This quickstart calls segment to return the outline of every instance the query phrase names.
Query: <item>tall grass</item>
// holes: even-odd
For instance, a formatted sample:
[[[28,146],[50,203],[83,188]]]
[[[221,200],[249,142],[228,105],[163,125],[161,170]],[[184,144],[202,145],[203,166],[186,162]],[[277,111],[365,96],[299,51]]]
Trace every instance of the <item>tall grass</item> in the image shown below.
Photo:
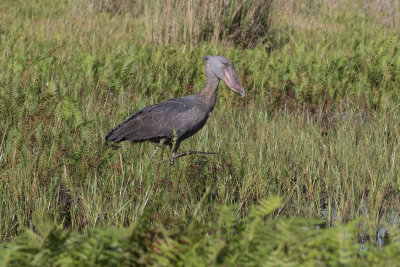
[[[242,251],[249,251],[241,260],[249,259],[251,242],[240,243],[236,236],[238,227],[250,227],[251,206],[260,205],[271,196],[280,196],[281,200],[265,222],[293,215],[325,221],[328,228],[362,217],[362,232],[369,235],[371,245],[377,245],[375,228],[389,223],[397,229],[399,181],[399,104],[400,60],[398,27],[390,28],[365,14],[354,13],[350,5],[346,12],[321,13],[312,18],[321,23],[294,25],[292,19],[281,15],[282,20],[272,20],[267,38],[253,49],[234,48],[225,29],[221,39],[211,44],[202,43],[197,25],[180,32],[163,47],[164,40],[161,33],[156,35],[159,41],[147,39],[163,27],[151,28],[146,16],[162,11],[155,9],[161,2],[97,1],[70,1],[57,3],[53,1],[0,2],[0,36],[0,144],[0,190],[1,240],[11,240],[28,227],[35,233],[40,233],[40,219],[50,214],[57,231],[48,231],[44,238],[33,237],[35,241],[28,244],[42,248],[55,238],[76,253],[75,239],[83,238],[95,228],[111,226],[144,229],[144,235],[161,232],[163,237],[143,239],[148,243],[136,242],[164,264],[180,262],[171,258],[180,253],[170,250],[182,245],[182,252],[191,253],[182,236],[199,245],[198,256],[218,249],[218,245],[230,241],[235,243],[220,252],[235,255]],[[168,98],[190,94],[201,90],[205,83],[203,57],[207,54],[220,54],[232,59],[248,95],[240,100],[222,84],[220,88],[216,108],[203,130],[183,144],[182,150],[193,148],[206,151],[219,151],[218,155],[207,157],[184,157],[172,168],[165,164],[150,164],[148,158],[154,146],[147,143],[132,145],[124,142],[118,151],[104,144],[104,134],[124,118],[142,107]],[[162,217],[181,221],[178,233],[172,239],[168,224],[153,225],[154,220],[145,214],[150,208]],[[275,227],[265,228],[259,223],[260,238],[269,228],[282,254],[287,250]],[[223,210],[229,206],[231,217],[218,221]],[[307,19],[307,12],[293,8],[299,18]],[[187,38],[190,29],[193,33],[190,48],[183,38]],[[190,25],[189,18],[181,15],[183,27]],[[205,231],[190,239],[197,226]],[[292,231],[295,232],[309,222],[301,221]],[[212,232],[219,236],[214,244],[209,237]],[[156,19],[173,12],[166,9]],[[250,7],[241,18],[252,15]],[[230,226],[212,228],[219,222]],[[121,230],[119,242],[123,242],[125,232]],[[231,7],[228,19],[238,9]],[[201,2],[188,2],[194,8]],[[170,152],[165,150],[161,155],[166,158]],[[213,262],[220,262],[213,253]],[[336,247],[336,251],[343,251],[343,247]]]
[[[144,15],[146,19],[145,28],[146,32],[151,33],[151,42],[167,45],[175,43],[184,43],[188,45],[190,49],[197,46],[201,42],[207,42],[221,43],[222,41],[245,45],[247,47],[252,46],[258,41],[262,42],[268,32],[270,25],[269,15],[273,1],[257,0],[204,1],[194,0],[187,1],[179,0],[173,1],[148,1],[144,9]]]
[[[325,1],[321,0],[299,1],[292,0],[284,1],[277,0],[275,7],[278,9],[275,14],[285,14],[281,16],[281,20],[290,21],[291,26],[294,28],[307,28],[311,30],[316,27],[325,27],[334,29],[338,25],[332,24],[331,20],[328,19],[330,15],[335,14],[340,16],[340,14],[351,12],[355,17],[360,16],[367,20],[374,22],[369,26],[373,27],[373,25],[380,27],[397,28],[400,21],[400,6],[398,0],[357,0],[353,1],[341,0],[337,0]],[[274,22],[280,23],[280,20],[274,19]]]

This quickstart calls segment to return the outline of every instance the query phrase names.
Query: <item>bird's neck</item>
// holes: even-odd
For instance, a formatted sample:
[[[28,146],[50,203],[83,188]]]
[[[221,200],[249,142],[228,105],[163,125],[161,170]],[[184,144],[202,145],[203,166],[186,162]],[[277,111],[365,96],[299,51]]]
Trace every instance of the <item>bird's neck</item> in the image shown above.
[[[207,77],[207,82],[205,88],[201,91],[198,94],[199,99],[209,108],[209,112],[211,112],[215,104],[218,91],[219,79],[215,77]]]

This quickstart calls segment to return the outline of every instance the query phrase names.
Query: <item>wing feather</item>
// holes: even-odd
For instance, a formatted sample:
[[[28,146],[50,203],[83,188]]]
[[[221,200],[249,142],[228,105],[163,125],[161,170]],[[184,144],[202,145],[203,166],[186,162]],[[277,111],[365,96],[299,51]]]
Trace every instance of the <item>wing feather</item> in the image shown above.
[[[174,130],[177,132],[178,138],[185,135],[189,131],[194,131],[200,120],[204,117],[198,105],[190,98],[186,97],[182,98],[173,99],[153,105],[143,108],[127,118],[120,124],[113,128],[106,136],[106,140],[109,141],[120,142],[125,140],[136,141],[141,141],[158,138],[173,139]],[[205,123],[201,123],[201,127]]]

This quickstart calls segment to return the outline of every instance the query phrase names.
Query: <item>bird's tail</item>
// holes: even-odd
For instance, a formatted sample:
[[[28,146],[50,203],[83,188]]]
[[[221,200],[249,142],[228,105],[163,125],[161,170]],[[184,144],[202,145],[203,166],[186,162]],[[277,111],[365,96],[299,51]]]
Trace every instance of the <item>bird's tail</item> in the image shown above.
[[[125,130],[124,132],[121,128],[122,124],[120,124],[118,125],[108,132],[105,138],[106,141],[110,141],[118,143],[124,140],[125,140]]]

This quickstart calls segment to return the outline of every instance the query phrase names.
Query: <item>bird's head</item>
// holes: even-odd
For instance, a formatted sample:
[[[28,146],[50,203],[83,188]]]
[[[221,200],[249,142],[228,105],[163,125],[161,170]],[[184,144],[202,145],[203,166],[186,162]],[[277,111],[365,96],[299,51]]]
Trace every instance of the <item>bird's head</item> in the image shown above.
[[[206,63],[206,75],[213,75],[224,82],[231,90],[243,97],[245,95],[245,91],[238,78],[233,63],[228,59],[222,56],[206,56],[202,59],[204,59]]]

